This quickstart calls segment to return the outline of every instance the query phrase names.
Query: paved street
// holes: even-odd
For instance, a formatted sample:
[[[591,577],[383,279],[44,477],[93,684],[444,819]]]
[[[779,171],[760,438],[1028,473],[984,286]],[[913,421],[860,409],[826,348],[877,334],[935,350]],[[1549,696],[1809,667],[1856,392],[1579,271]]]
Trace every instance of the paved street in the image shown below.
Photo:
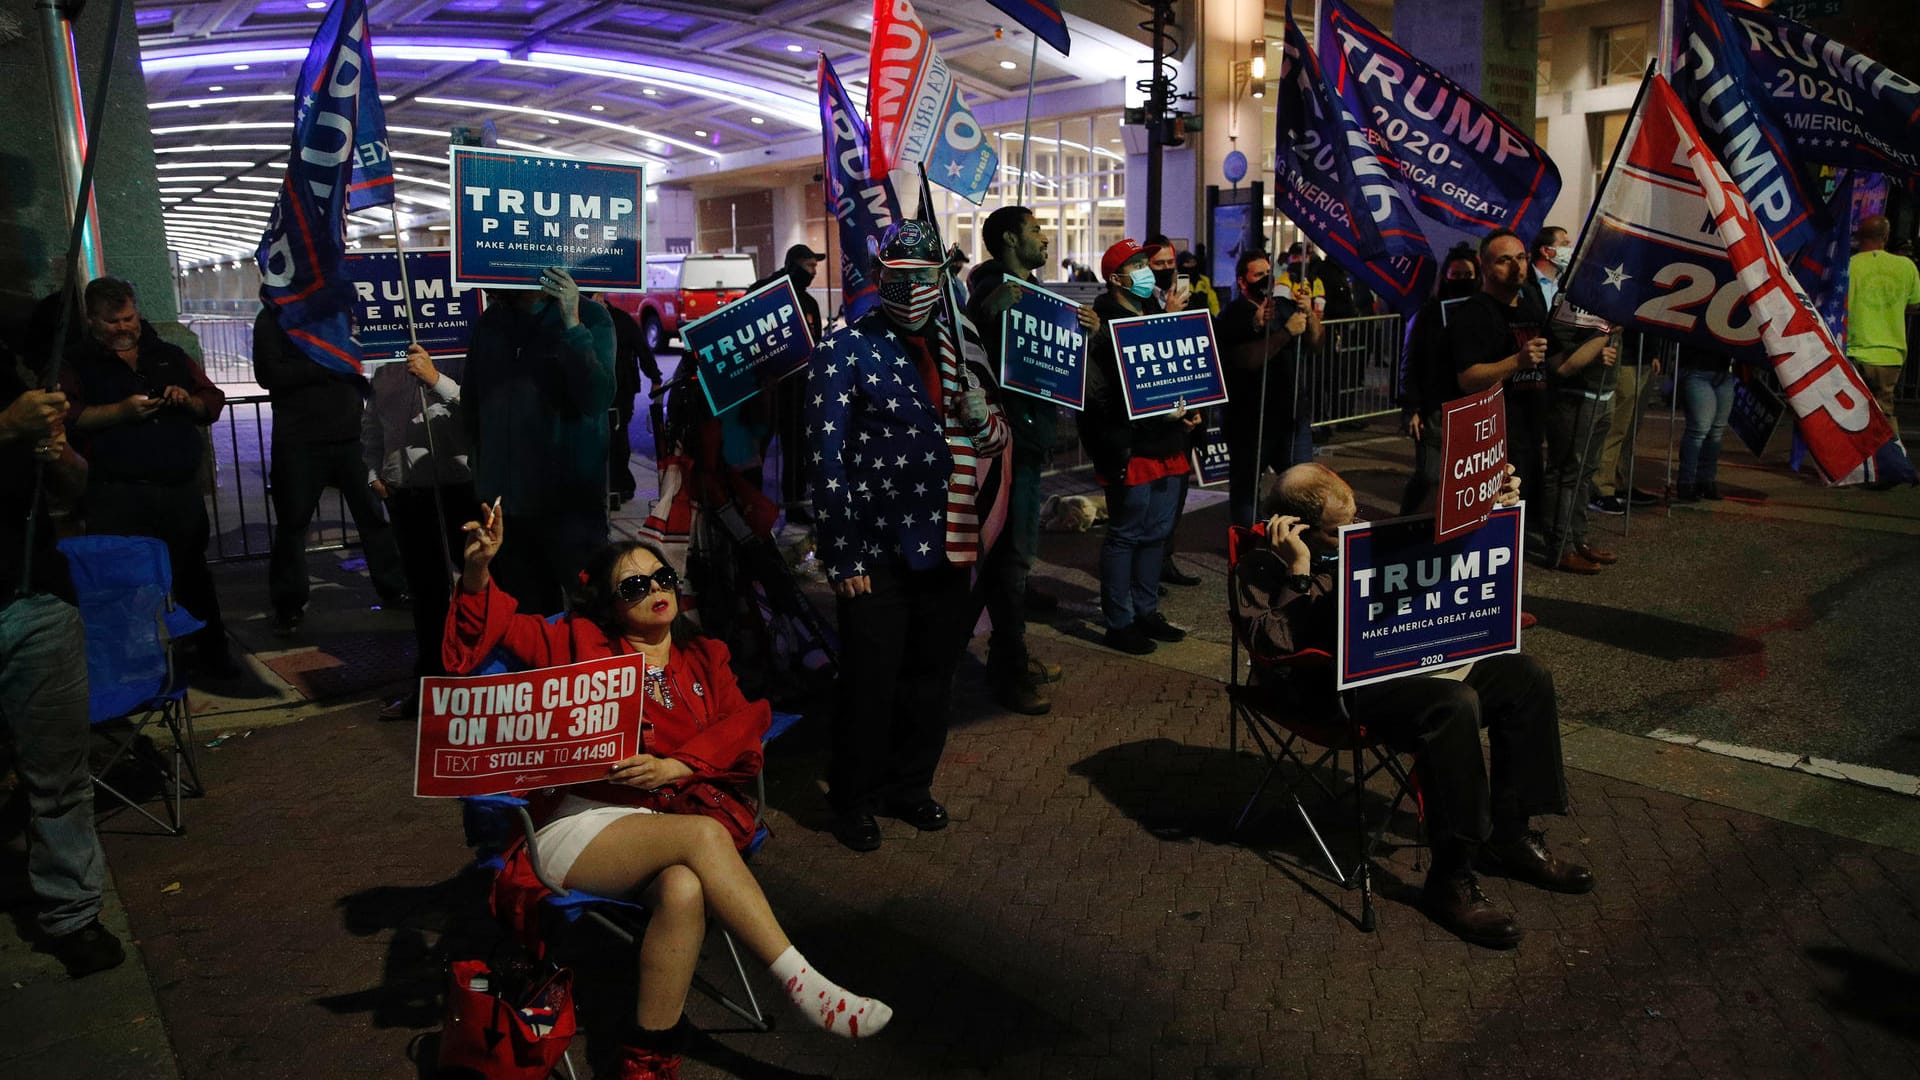
[[[1188,511],[1181,560],[1206,580],[1167,599],[1193,639],[1138,660],[1090,644],[1096,534],[1047,536],[1041,577],[1067,601],[1059,619],[1033,630],[1036,651],[1067,666],[1049,717],[1014,717],[990,703],[977,661],[962,667],[953,735],[938,784],[956,823],[925,836],[889,821],[881,851],[854,856],[824,833],[825,715],[812,715],[769,754],[773,839],[753,864],[795,940],[824,971],[895,1006],[895,1024],[869,1046],[825,1037],[783,1014],[774,1034],[750,1034],[698,996],[689,1077],[1461,1077],[1914,1076],[1920,1057],[1920,798],[1820,774],[1815,761],[1920,774],[1907,646],[1919,579],[1920,492],[1830,492],[1737,458],[1727,485],[1749,500],[1647,513],[1599,524],[1621,567],[1587,580],[1528,569],[1529,651],[1552,666],[1561,695],[1575,816],[1548,824],[1556,848],[1595,867],[1597,891],[1570,898],[1491,880],[1489,894],[1518,913],[1529,937],[1510,954],[1472,949],[1437,929],[1409,904],[1422,877],[1417,849],[1382,857],[1378,933],[1354,929],[1358,898],[1303,867],[1310,840],[1279,812],[1233,837],[1226,826],[1260,772],[1256,758],[1228,750],[1219,499]],[[107,822],[109,864],[142,965],[71,984],[13,935],[0,934],[0,1071],[10,1076],[327,1078],[429,1076],[447,958],[487,954],[495,938],[453,805],[410,797],[412,728],[374,720],[381,694],[406,680],[407,618],[368,610],[372,593],[339,554],[321,554],[308,636],[290,645],[263,632],[263,563],[235,563],[218,572],[236,634],[261,662],[253,689],[200,702],[201,763],[211,794],[188,805],[186,837],[140,835],[125,814]],[[578,968],[588,1059],[632,994],[626,959],[584,930],[564,950]],[[1369,517],[1398,499],[1398,441],[1345,436],[1323,460],[1353,477]],[[1658,468],[1657,434],[1648,433],[1641,464]]]

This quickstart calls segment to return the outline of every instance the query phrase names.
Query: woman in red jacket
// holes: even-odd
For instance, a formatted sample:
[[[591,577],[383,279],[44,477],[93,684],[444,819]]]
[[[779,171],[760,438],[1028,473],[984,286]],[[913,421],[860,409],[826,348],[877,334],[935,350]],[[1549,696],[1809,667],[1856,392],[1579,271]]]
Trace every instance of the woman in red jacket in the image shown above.
[[[733,785],[755,775],[762,765],[760,742],[771,715],[765,702],[747,702],[737,686],[724,644],[698,636],[679,613],[676,573],[650,543],[629,541],[604,548],[589,560],[576,608],[558,624],[516,613],[516,601],[492,583],[488,568],[503,542],[504,515],[483,505],[483,521],[468,522],[464,572],[449,615],[442,656],[449,671],[470,671],[499,647],[527,666],[544,667],[616,655],[644,657],[643,753],[612,764],[605,780],[531,794],[542,872],[566,887],[604,896],[638,898],[652,912],[639,951],[639,999],[635,1028],[623,1041],[619,1076],[624,1080],[677,1076],[676,1035],[710,912],[762,961],[809,1020],[830,1033],[857,1038],[878,1033],[893,1015],[888,1005],[848,993],[819,974],[790,943],[738,851],[750,840],[752,810]],[[699,813],[666,812],[693,802]],[[692,800],[673,798],[690,790],[701,794]]]

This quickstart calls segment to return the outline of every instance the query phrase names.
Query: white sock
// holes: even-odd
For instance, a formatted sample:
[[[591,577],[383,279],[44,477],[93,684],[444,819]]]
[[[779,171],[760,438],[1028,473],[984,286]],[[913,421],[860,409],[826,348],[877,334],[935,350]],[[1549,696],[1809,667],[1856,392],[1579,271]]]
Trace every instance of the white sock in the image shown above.
[[[813,968],[796,948],[791,946],[769,966],[769,973],[781,983],[792,1004],[817,1026],[830,1033],[849,1038],[865,1038],[879,1033],[891,1019],[894,1010],[876,999],[856,996],[840,987]]]

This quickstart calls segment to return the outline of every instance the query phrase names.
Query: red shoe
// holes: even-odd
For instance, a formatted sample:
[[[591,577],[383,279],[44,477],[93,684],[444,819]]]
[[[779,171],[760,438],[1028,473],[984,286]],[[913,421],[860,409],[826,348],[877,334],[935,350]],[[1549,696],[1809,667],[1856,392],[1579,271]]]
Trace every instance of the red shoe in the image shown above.
[[[1537,617],[1530,613],[1521,611],[1519,625],[1522,630],[1530,629],[1537,625],[1538,621]]]
[[[615,1080],[679,1080],[682,1059],[680,1055],[644,1049],[630,1045],[621,1046],[616,1062]]]

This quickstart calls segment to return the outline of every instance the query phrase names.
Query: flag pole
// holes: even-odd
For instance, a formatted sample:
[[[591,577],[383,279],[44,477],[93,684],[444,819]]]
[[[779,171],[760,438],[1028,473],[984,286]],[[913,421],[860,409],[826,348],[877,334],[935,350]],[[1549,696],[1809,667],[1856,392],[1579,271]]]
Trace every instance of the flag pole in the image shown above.
[[[1031,119],[1033,94],[1037,61],[1038,35],[1033,33],[1025,102],[1025,117],[1023,123],[1022,153],[1017,205],[1025,206],[1028,176],[1030,171],[1031,157]]]
[[[110,0],[110,11],[102,61],[91,114],[87,119],[86,142],[66,254],[64,293],[54,338],[49,348],[47,362],[37,374],[40,390],[56,389],[73,314],[83,302],[84,283],[80,281],[80,254],[87,227],[88,209],[93,201],[94,177],[99,145],[103,141],[101,127],[123,13],[128,5],[124,0]],[[32,595],[32,570],[39,513],[45,498],[47,462],[35,460],[34,483],[24,526],[18,596]]]
[[[1670,519],[1676,493],[1674,476],[1675,460],[1676,419],[1681,391],[1681,376],[1678,366],[1678,347],[1676,343],[1670,351],[1663,343],[1662,354],[1670,353],[1672,358],[1670,370],[1674,381],[1674,391],[1670,399],[1669,424],[1666,457],[1666,480],[1663,492],[1666,497],[1666,516]]]
[[[454,563],[451,544],[448,538],[447,520],[438,473],[442,463],[437,451],[431,421],[430,408],[425,385],[415,378],[417,399],[422,427],[427,441],[428,454],[436,474],[432,488],[437,526],[436,533],[442,553],[446,572],[451,574]],[[401,237],[401,225],[396,203],[388,203],[393,225],[393,243],[403,289],[403,309],[406,315],[410,346],[418,346],[417,333],[414,315],[414,300]]]
[[[1627,456],[1627,482],[1623,502],[1624,510],[1623,537],[1631,537],[1631,508],[1633,503],[1634,479],[1638,430],[1640,417],[1640,399],[1643,394],[1646,365],[1645,350],[1645,334],[1636,334],[1636,383],[1634,397],[1628,419],[1627,430],[1623,437],[1624,444],[1623,451]],[[1616,371],[1616,392],[1618,383]]]

